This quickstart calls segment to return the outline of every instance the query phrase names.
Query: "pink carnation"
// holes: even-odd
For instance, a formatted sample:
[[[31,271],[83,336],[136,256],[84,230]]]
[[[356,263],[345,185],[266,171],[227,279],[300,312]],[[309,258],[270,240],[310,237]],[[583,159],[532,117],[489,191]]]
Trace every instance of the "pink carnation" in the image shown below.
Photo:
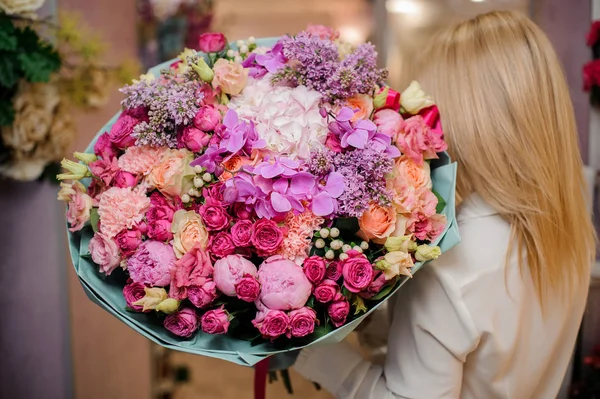
[[[140,146],[141,147],[135,146],[133,147],[129,147],[125,152],[118,160],[118,165],[121,170],[137,175],[148,175],[152,170],[156,166],[160,163],[166,149],[160,147]]]
[[[146,285],[163,287],[169,285],[171,281],[171,274],[175,266],[176,259],[174,251],[171,245],[157,241],[149,240],[142,243],[138,249],[127,262],[127,269],[133,281]]]
[[[121,230],[130,229],[142,220],[145,212],[150,207],[150,199],[143,193],[133,191],[131,187],[124,188],[112,187],[102,194],[99,203],[98,212],[101,222],[100,231],[110,238],[114,238]]]
[[[106,186],[110,185],[119,170],[118,164],[116,158],[109,159],[99,159],[95,161],[89,163],[89,167],[92,174],[103,181]]]
[[[417,239],[425,241],[434,241],[443,232],[447,222],[446,217],[440,214],[436,214],[430,217],[421,214],[407,227],[407,231],[414,233]]]
[[[426,123],[422,116],[416,115],[406,120],[402,130],[397,137],[397,144],[403,154],[405,154],[413,160],[417,165],[422,165],[423,161],[429,159],[434,159],[438,158],[437,153],[447,150],[447,145],[444,141],[441,135],[441,130],[433,132],[431,128]]]

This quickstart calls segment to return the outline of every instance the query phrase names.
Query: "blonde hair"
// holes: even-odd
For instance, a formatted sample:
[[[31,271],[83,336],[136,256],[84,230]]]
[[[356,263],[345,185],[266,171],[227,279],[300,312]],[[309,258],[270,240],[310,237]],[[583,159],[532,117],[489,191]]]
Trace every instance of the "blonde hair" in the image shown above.
[[[507,261],[513,247],[526,251],[526,259],[540,302],[544,305],[549,297],[569,297],[581,289],[587,289],[591,265],[595,256],[595,232],[586,206],[585,183],[578,144],[576,124],[567,84],[557,56],[545,34],[525,16],[512,12],[491,12],[462,23],[445,32],[429,47],[421,69],[423,88],[431,93],[439,107],[450,155],[458,163],[457,196],[459,200],[475,192],[490,204],[511,224],[513,239],[507,255]],[[521,270],[526,265],[520,256]]]

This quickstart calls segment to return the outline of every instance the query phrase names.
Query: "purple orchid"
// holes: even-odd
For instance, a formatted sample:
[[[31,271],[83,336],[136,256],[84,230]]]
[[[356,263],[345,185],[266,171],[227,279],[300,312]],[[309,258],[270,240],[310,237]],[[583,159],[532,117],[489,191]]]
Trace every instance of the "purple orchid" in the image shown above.
[[[205,150],[204,154],[190,163],[191,167],[198,165],[206,169],[207,172],[212,173],[219,175],[223,172],[223,168],[221,165],[224,159],[224,154],[226,154],[227,150],[223,148],[220,148],[215,145],[211,145]]]
[[[267,72],[274,73],[285,66],[287,60],[283,53],[283,45],[281,41],[276,43],[272,49],[263,54],[251,53],[245,61],[241,64],[245,67],[249,69],[249,75],[255,78],[259,78],[265,75]]]
[[[325,217],[330,215],[337,211],[338,204],[337,200],[344,192],[346,188],[345,180],[342,174],[335,172],[331,172],[325,180],[324,184],[319,184],[314,187],[313,192],[314,195],[311,201],[311,210],[315,215]]]

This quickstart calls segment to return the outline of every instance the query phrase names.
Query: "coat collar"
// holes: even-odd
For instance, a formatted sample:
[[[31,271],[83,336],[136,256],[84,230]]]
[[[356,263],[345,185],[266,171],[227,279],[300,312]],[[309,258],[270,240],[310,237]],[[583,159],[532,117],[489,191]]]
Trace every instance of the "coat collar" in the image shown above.
[[[482,198],[478,194],[474,193],[462,202],[458,208],[457,221],[461,221],[466,220],[496,215],[499,213]]]

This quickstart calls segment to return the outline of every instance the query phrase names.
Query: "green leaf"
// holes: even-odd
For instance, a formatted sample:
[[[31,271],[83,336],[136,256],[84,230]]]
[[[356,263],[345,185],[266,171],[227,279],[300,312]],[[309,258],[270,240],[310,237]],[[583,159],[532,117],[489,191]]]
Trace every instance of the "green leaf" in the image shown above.
[[[319,326],[315,327],[315,328],[314,332],[310,335],[310,340],[311,342],[328,334],[332,331],[333,331],[333,326],[328,323],[324,323],[326,324]]]
[[[310,308],[313,309],[315,305],[315,297],[311,295],[305,306]]]
[[[11,51],[15,51],[17,48],[17,41],[16,30],[13,24],[10,19],[3,15],[4,16],[0,16],[0,50]]]
[[[32,51],[38,47],[38,43],[40,39],[38,35],[34,30],[29,27],[24,27],[26,28],[16,30],[16,34],[18,42],[18,47],[20,51],[27,52]]]
[[[437,198],[438,199],[438,203],[436,207],[436,213],[441,213],[444,209],[446,205],[446,201],[444,199],[439,193],[434,190],[432,190],[432,191]]]
[[[48,82],[52,73],[56,71],[60,68],[61,62],[59,55],[53,48],[47,45],[44,45],[39,47],[37,51],[28,53],[19,53],[18,57],[21,69],[26,79],[31,82]]]
[[[0,52],[0,86],[10,89],[15,86],[18,81],[19,76],[17,74],[18,65],[18,61],[16,53],[6,52]]]
[[[11,125],[14,121],[15,113],[12,102],[8,99],[4,100],[0,100],[0,126],[7,126]],[[0,59],[0,64],[2,62]],[[1,71],[0,74],[1,76]]]
[[[352,295],[352,294],[344,285],[341,290],[342,295],[348,299],[349,300],[351,299]]]
[[[360,228],[359,226],[358,219],[354,217],[345,217],[336,219],[333,227],[339,228],[340,232],[340,236],[343,237],[350,238],[354,237],[357,232],[358,232]]]
[[[99,220],[98,209],[99,208],[92,208],[90,216],[90,223],[95,234],[98,230]]]

